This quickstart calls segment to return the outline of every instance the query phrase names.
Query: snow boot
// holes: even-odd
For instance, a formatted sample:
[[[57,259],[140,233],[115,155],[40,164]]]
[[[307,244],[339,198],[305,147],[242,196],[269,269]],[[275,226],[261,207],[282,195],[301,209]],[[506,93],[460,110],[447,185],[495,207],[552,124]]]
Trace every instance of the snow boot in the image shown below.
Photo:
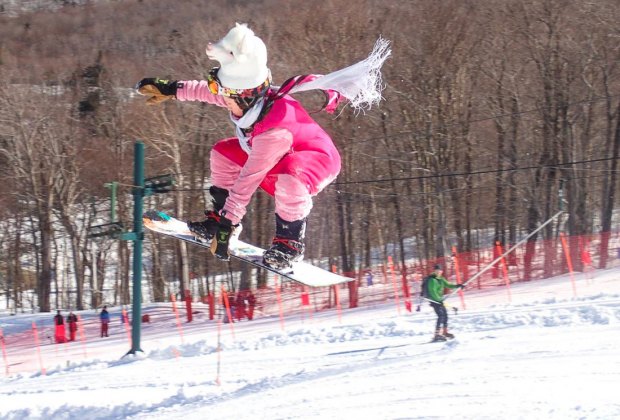
[[[455,336],[447,331],[447,328],[443,328],[443,330],[442,335],[447,339],[454,339],[455,337]]]
[[[447,339],[443,334],[442,336],[441,332],[439,328],[435,331],[435,334],[431,341],[432,342],[443,342],[447,341]]]
[[[211,186],[209,190],[212,197],[213,210],[205,210],[206,219],[202,221],[195,221],[197,222],[188,221],[187,224],[189,229],[195,236],[208,242],[211,241],[217,231],[220,221],[220,212],[224,206],[229,193],[227,190],[213,186]]]
[[[289,222],[284,220],[276,213],[276,234],[272,241],[271,247],[263,253],[263,261],[267,266],[277,269],[285,269],[293,267],[291,263],[302,260],[305,249],[303,241],[305,234],[306,219]]]
[[[205,240],[207,242],[211,241],[217,231],[218,225],[219,227],[220,217],[219,213],[213,210],[205,210],[206,219],[202,221],[198,221],[194,222],[190,221],[187,222],[188,229],[199,239]]]

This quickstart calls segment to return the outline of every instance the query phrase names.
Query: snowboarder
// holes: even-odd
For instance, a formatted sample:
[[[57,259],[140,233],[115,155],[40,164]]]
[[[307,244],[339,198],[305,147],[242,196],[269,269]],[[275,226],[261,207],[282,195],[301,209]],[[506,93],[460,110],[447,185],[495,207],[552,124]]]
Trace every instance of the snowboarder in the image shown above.
[[[454,335],[448,332],[448,313],[444,304],[444,288],[452,289],[465,287],[461,284],[453,284],[448,282],[443,276],[443,271],[441,265],[435,265],[433,272],[424,279],[421,288],[420,297],[429,301],[431,306],[437,315],[436,328],[432,342],[443,341],[454,338]],[[417,310],[419,311],[420,307],[419,304]]]
[[[108,311],[107,310],[107,306],[104,306],[99,316],[101,324],[101,337],[108,337],[108,328],[110,320],[110,316]]]
[[[290,78],[279,87],[273,86],[270,70],[267,66],[267,50],[265,44],[244,24],[236,24],[223,39],[214,44],[209,43],[206,49],[207,57],[220,62],[220,66],[212,69],[205,80],[174,81],[151,78],[142,79],[136,87],[140,93],[151,96],[146,103],[154,104],[169,99],[204,102],[229,109],[236,137],[219,140],[210,153],[212,210],[205,210],[206,220],[187,223],[189,228],[196,236],[212,242],[211,251],[217,258],[229,260],[228,246],[230,238],[244,216],[252,196],[259,187],[275,198],[275,213],[276,231],[271,245],[263,255],[264,263],[272,268],[285,269],[303,258],[306,221],[312,207],[312,199],[336,178],[341,168],[340,156],[331,138],[289,94],[320,88],[326,95],[325,110],[332,113],[343,100],[348,99],[355,109],[367,108],[380,101],[382,87],[380,68],[390,54],[389,41],[379,39],[372,53],[366,60],[328,75],[304,75]]]

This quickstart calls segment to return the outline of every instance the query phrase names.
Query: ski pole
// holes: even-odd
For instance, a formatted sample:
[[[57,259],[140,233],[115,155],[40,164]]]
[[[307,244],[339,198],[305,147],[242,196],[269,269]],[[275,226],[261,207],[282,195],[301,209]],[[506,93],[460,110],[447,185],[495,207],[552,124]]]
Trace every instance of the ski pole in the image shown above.
[[[443,304],[445,307],[445,298],[443,302],[439,302],[432,300],[432,299],[421,296],[421,300],[425,300],[429,302],[434,303]],[[452,306],[451,306],[451,308],[457,315],[458,309],[459,308]],[[416,310],[418,312],[419,312],[421,307],[421,302],[417,305]]]

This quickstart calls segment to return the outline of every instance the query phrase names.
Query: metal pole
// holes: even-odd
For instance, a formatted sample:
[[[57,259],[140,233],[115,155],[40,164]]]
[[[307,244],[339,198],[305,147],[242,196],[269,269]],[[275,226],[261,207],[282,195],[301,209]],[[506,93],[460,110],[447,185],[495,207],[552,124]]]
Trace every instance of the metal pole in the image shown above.
[[[138,351],[143,351],[140,346],[141,330],[141,310],[142,296],[141,292],[142,270],[142,252],[143,230],[142,222],[143,212],[143,200],[145,193],[144,164],[144,145],[141,141],[136,141],[134,151],[134,185],[133,189],[134,201],[134,211],[133,232],[134,236],[133,263],[133,285],[132,308],[132,344],[131,349],[127,354],[134,354]]]
[[[465,285],[480,276],[485,272],[492,268],[499,261],[523,243],[527,241],[528,239],[554,220],[564,212],[562,209],[553,216],[524,238],[490,263],[466,282],[462,284]],[[450,297],[452,296],[453,289],[445,296],[444,302]]]

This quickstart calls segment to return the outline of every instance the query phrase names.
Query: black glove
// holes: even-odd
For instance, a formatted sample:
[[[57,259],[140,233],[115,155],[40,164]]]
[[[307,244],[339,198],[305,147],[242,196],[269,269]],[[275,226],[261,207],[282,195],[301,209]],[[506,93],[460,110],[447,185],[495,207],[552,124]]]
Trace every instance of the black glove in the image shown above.
[[[465,287],[465,285],[463,284],[457,284],[457,288],[460,289],[464,289]]]
[[[214,237],[211,243],[211,252],[218,258],[225,261],[229,261],[230,257],[228,249],[230,240],[232,236],[234,229],[232,225],[231,221],[222,215],[216,232]]]
[[[144,78],[136,84],[135,88],[142,94],[151,97],[147,100],[147,104],[157,104],[167,100],[176,98],[177,86],[177,81],[173,81],[157,78]]]

